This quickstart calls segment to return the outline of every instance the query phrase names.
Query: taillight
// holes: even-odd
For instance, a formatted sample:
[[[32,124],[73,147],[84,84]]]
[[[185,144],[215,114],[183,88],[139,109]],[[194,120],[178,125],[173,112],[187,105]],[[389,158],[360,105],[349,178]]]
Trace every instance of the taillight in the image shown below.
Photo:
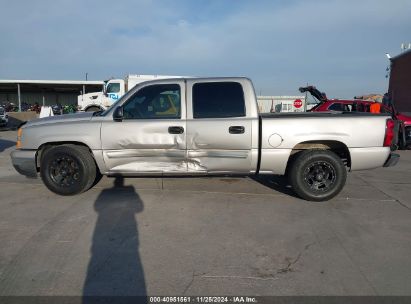
[[[390,147],[392,143],[394,136],[394,128],[395,124],[393,120],[391,119],[387,119],[386,124],[385,134],[384,141],[384,147]]]

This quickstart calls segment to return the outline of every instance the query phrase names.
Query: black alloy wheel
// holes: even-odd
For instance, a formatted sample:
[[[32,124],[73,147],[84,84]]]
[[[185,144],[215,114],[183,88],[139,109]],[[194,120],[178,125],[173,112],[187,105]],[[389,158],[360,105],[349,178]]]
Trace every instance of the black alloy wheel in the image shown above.
[[[345,184],[347,176],[347,171],[343,162],[339,156],[332,151],[315,149],[316,150],[306,150],[298,153],[290,165],[287,173],[291,185],[295,193],[300,197],[306,200],[313,201],[325,201],[332,198],[341,192]]]
[[[99,176],[95,162],[88,148],[84,146],[70,144],[66,144],[48,148],[43,154],[40,163],[40,174],[43,181],[47,188],[53,192],[62,195],[72,195],[80,193],[89,189],[96,180],[96,177]]]
[[[61,187],[68,187],[72,186],[76,183],[80,183],[80,171],[79,164],[76,159],[75,159],[69,155],[60,154],[54,159],[49,167],[49,173],[51,178],[55,183]]]
[[[336,172],[334,168],[331,163],[322,161],[313,162],[306,167],[304,174],[304,179],[308,187],[313,191],[326,192],[332,187],[336,180]]]

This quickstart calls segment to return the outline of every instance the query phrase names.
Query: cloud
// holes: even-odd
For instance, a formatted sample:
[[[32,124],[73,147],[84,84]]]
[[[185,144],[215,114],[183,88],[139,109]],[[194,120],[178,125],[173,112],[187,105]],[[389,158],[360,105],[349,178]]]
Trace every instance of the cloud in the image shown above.
[[[112,76],[121,77],[128,73],[219,76],[242,75],[252,77],[259,92],[272,95],[297,94],[297,87],[308,82],[315,84],[331,96],[350,97],[371,92],[384,92],[386,88],[385,69],[388,63],[384,55],[387,51],[394,55],[399,52],[399,44],[409,37],[411,22],[407,14],[411,9],[411,2],[398,0],[394,2],[381,1],[227,1],[124,1],[108,3],[75,0],[71,1],[18,1],[8,2],[0,24],[0,32],[3,42],[0,48],[0,78],[73,79],[83,78],[86,71],[93,79],[104,79]]]

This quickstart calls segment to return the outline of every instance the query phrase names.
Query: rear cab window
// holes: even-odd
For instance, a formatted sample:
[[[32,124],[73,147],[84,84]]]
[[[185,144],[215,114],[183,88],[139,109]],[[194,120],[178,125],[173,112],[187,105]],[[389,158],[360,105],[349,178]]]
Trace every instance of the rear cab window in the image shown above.
[[[193,118],[197,119],[206,118],[218,118],[241,117],[245,117],[246,115],[245,99],[242,85],[237,82],[206,82],[204,83],[194,83],[192,90]]]

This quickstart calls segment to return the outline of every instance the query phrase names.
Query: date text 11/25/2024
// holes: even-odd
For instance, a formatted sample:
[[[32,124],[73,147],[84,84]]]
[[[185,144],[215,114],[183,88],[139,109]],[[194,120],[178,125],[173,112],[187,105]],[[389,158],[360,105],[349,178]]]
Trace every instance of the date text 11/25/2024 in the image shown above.
[[[193,296],[195,297],[187,296],[161,296],[157,297],[149,297],[149,303],[259,303],[255,297],[243,296]]]

